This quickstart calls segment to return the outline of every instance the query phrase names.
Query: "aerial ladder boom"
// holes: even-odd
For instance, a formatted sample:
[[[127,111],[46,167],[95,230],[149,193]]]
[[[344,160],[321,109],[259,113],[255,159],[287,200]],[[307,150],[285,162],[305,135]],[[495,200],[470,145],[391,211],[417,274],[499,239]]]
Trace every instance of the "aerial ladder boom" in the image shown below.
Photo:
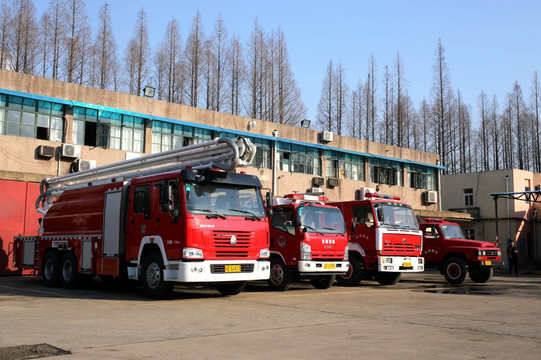
[[[70,174],[49,178],[42,180],[40,187],[41,192],[36,201],[36,210],[44,216],[56,197],[60,196],[67,189],[84,186],[90,186],[89,182],[94,182],[98,180],[109,180],[114,178],[116,182],[127,180],[136,177],[145,176],[187,168],[200,169],[211,169],[215,168],[227,171],[231,171],[238,167],[248,166],[255,156],[256,148],[248,138],[240,137],[235,139],[225,138],[219,138],[209,141],[163,152],[148,155]]]

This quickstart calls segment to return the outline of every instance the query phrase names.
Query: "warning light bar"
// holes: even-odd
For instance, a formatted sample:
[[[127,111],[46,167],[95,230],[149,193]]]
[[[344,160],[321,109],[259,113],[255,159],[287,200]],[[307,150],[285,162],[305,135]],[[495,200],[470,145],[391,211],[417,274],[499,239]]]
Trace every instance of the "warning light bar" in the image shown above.
[[[286,199],[290,199],[292,201],[296,201],[300,200],[311,201],[328,202],[328,198],[324,196],[313,195],[305,194],[293,193],[295,194],[288,194],[284,196]]]
[[[365,198],[381,199],[385,199],[400,200],[401,198],[402,197],[395,195],[390,195],[375,193],[366,193],[364,194]]]

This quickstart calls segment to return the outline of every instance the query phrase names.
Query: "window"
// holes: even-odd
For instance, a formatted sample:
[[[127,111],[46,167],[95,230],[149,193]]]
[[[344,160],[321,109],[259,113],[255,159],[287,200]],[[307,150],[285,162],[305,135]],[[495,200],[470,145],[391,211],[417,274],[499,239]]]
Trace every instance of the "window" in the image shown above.
[[[364,225],[367,227],[372,227],[374,224],[374,217],[371,206],[366,205],[368,206],[357,206],[353,207],[352,211],[353,213],[353,224],[355,225],[359,224]]]
[[[280,142],[276,142],[279,162],[279,170],[283,171],[294,172],[312,175],[321,175],[321,159],[319,149],[301,145]]]
[[[475,239],[475,233],[474,229],[465,229],[465,233],[466,239],[473,240]]]
[[[139,186],[134,189],[134,203],[133,214],[144,214],[144,219],[151,219],[150,196],[150,189],[148,184],[143,186]]]
[[[63,105],[46,101],[37,100],[16,96],[1,95],[0,100],[0,134],[4,134],[53,141],[62,142],[63,132]]]
[[[144,152],[144,119],[136,116],[126,115],[120,113],[79,107],[74,107],[73,134],[72,140],[74,144],[93,146],[137,152]]]
[[[330,177],[364,181],[365,179],[365,158],[358,155],[327,150],[325,153],[326,157],[326,174]]]
[[[293,212],[291,208],[283,208],[281,207],[274,210],[271,221],[271,227],[282,230],[292,235],[295,235],[295,229],[293,223]]]
[[[160,152],[209,141],[213,139],[213,130],[197,128],[190,126],[169,123],[156,120],[152,122],[152,153],[156,153]]]
[[[402,163],[381,159],[370,159],[370,181],[374,183],[382,184],[403,186],[402,171]]]
[[[473,198],[473,189],[469,188],[470,189],[464,189],[464,206],[469,207],[474,205]]]
[[[437,190],[437,185],[436,187],[437,179],[436,177],[437,173],[437,169],[426,166],[412,164],[408,164],[407,168],[408,170],[408,175],[409,187],[417,189]]]

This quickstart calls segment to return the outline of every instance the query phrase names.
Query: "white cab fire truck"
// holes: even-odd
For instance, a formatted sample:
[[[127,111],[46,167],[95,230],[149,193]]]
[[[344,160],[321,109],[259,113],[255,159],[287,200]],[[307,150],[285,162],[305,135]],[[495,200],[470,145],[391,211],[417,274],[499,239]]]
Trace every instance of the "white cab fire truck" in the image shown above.
[[[367,280],[374,279],[382,285],[394,285],[399,281],[403,272],[419,272],[424,271],[424,260],[421,256],[422,246],[422,234],[411,206],[401,201],[399,196],[386,195],[368,191],[362,189],[363,199],[359,200],[330,203],[341,209],[349,236],[349,271],[344,275],[337,278],[338,283],[344,285],[356,285],[363,279]]]
[[[255,154],[256,148],[248,139],[240,137],[236,139],[221,138],[202,143],[44,180],[41,187],[42,192],[36,202],[36,208],[42,214],[40,234],[34,237],[15,237],[14,263],[16,267],[35,270],[44,277],[45,285],[73,288],[79,285],[83,277],[121,277],[139,281],[150,298],[163,298],[169,294],[176,282],[196,285],[213,284],[224,296],[240,293],[248,280],[267,280],[270,274],[268,221],[261,193],[261,181],[255,176],[233,172],[237,167],[249,165]]]
[[[329,288],[335,281],[336,275],[345,274],[348,268],[348,239],[340,209],[324,204],[329,200],[323,196],[296,193],[287,195],[282,198],[274,198],[270,226],[271,274],[268,283],[272,289],[284,291],[288,289],[293,281],[301,279],[310,279],[311,284],[316,288],[323,289]]]

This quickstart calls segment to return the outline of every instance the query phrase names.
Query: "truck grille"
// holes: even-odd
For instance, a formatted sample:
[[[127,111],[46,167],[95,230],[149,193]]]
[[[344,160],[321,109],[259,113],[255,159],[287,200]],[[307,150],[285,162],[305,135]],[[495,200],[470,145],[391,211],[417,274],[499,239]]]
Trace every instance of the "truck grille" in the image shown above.
[[[312,260],[324,261],[328,260],[335,261],[339,261],[343,259],[344,253],[339,254],[335,254],[323,253],[312,252]]]
[[[403,243],[384,243],[383,246],[383,251],[386,252],[391,252],[410,253],[415,253],[415,250],[413,244]]]
[[[252,232],[233,231],[214,231],[212,235],[213,247],[215,249],[217,258],[242,257],[248,257],[248,252],[253,243],[254,235]]]
[[[252,264],[240,264],[241,268],[240,272],[243,273],[252,273],[254,270],[254,265]],[[225,265],[211,265],[211,273],[226,273],[225,269]]]
[[[498,250],[486,250],[487,257],[488,256],[497,256],[498,254]]]

